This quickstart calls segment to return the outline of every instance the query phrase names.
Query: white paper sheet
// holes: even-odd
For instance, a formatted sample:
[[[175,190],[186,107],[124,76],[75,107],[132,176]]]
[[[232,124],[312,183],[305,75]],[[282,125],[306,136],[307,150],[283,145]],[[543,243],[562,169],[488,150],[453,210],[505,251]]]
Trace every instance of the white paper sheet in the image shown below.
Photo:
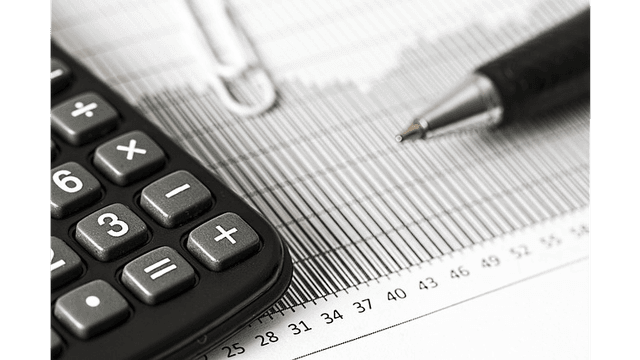
[[[253,118],[239,118],[226,111],[208,84],[212,76],[211,61],[183,1],[65,1],[53,3],[52,37],[136,105],[157,124],[272,221],[290,247],[295,266],[292,288],[268,313],[281,316],[303,306],[321,303],[341,292],[384,279],[435,259],[448,257],[485,243],[589,208],[589,103],[583,102],[495,132],[470,133],[399,145],[393,137],[419,110],[479,64],[588,6],[587,1],[373,1],[249,0],[229,2],[231,12],[246,31],[278,88],[279,101],[272,111]],[[389,342],[368,340],[335,347],[326,356],[340,357],[342,349],[390,349],[398,339]],[[547,275],[560,283],[573,277],[576,284],[586,285],[584,264]],[[519,291],[493,292],[496,314],[518,311],[507,307]],[[587,299],[583,288],[568,295],[561,290],[549,293],[561,305]],[[230,86],[240,99],[252,99],[256,84],[244,82]],[[399,353],[413,357],[417,348],[424,344],[417,332],[400,333],[413,347]],[[312,338],[294,343],[299,356],[319,349]],[[455,307],[438,315],[443,323],[461,324]],[[451,358],[468,356],[458,339],[451,339]],[[525,285],[517,302],[538,304],[529,294],[536,285]],[[291,336],[289,316],[272,331]],[[533,339],[547,326],[541,321],[538,328],[523,332]],[[563,323],[569,330],[584,313],[580,312]],[[206,1],[197,2],[204,19],[210,17]],[[490,337],[496,329],[487,324],[488,330],[473,336]],[[540,269],[556,266],[540,257]],[[561,228],[581,225],[559,221]],[[343,339],[351,339],[356,332],[344,332]],[[465,308],[477,311],[474,299]],[[227,356],[219,348],[210,355]],[[547,314],[552,321],[560,307]],[[277,352],[258,356],[280,358]],[[213,22],[209,34],[217,34]],[[559,358],[572,358],[565,351]]]

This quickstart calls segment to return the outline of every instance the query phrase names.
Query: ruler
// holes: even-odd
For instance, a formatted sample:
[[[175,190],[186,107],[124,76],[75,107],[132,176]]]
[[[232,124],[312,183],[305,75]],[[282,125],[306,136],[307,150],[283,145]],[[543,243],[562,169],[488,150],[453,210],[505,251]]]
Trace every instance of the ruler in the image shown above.
[[[373,335],[379,335],[392,329],[401,331],[403,327],[437,314],[456,311],[457,306],[503,291],[582,263],[583,267],[588,263],[589,250],[588,243],[589,236],[588,207],[580,210],[492,240],[472,246],[371,282],[352,287],[326,297],[260,318],[224,344],[200,359],[291,359],[314,358],[347,345],[354,346]],[[450,324],[462,336],[464,332],[464,323]],[[429,336],[424,334],[425,355],[429,353]],[[420,336],[406,334],[413,337],[414,344]],[[451,339],[452,346],[460,339]]]

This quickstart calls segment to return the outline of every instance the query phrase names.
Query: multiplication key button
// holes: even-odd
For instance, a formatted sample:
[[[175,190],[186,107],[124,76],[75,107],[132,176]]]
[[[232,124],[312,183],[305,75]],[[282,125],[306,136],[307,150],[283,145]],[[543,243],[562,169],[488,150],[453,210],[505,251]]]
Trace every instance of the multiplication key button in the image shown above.
[[[195,217],[207,209],[212,206],[213,200],[210,191],[197,179],[193,175],[186,171],[181,170],[170,174],[158,180],[144,188],[141,195],[140,203],[143,209],[155,220],[163,226],[167,228],[173,228]]]
[[[93,163],[105,176],[118,185],[124,186],[150,175],[162,167],[165,158],[164,153],[160,147],[148,136],[140,131],[132,131],[109,141],[97,148],[94,158]]]
[[[172,248],[164,246],[149,252],[130,262],[124,268],[122,276],[122,281],[128,289],[132,292],[142,301],[150,305],[154,305],[173,297],[192,286],[195,280],[195,272],[188,262]]]
[[[129,313],[129,306],[125,299],[110,285],[103,280],[96,280],[81,286],[60,297],[56,302],[54,308],[54,315],[68,330],[81,339],[87,339],[95,336],[117,325],[126,319]]]
[[[186,248],[204,265],[212,271],[222,271],[230,267],[257,252],[260,246],[259,238],[256,232],[239,216],[233,213],[225,213],[205,223],[194,230],[189,235]]]

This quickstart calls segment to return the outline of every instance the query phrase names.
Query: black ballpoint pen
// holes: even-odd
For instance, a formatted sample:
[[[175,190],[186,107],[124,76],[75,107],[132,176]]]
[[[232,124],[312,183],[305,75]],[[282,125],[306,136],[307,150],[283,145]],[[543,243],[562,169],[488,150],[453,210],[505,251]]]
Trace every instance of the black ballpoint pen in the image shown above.
[[[552,108],[578,98],[589,96],[590,88],[590,8],[587,9],[495,59],[481,66],[457,87],[415,118],[408,128],[395,137],[398,142],[410,139],[427,138],[461,130],[492,127],[505,124],[510,121]]]

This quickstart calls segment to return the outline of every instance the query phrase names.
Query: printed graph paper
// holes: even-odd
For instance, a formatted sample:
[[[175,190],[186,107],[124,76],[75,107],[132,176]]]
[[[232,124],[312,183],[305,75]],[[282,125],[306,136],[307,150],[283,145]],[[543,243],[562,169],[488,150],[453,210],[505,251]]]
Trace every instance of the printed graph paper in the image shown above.
[[[528,226],[589,206],[589,105],[587,100],[492,133],[471,133],[399,145],[393,136],[414,114],[477,65],[587,6],[586,1],[345,1],[244,1],[230,1],[232,9],[256,46],[278,87],[279,102],[271,112],[252,118],[238,118],[227,112],[207,85],[207,62],[198,46],[183,41],[194,29],[180,1],[88,2],[59,1],[53,4],[52,36],[138,106],[153,121],[271,220],[288,244],[294,261],[294,277],[288,293],[270,310],[274,312],[315,300],[342,290]],[[257,91],[250,81],[230,87],[240,99],[252,99]]]

